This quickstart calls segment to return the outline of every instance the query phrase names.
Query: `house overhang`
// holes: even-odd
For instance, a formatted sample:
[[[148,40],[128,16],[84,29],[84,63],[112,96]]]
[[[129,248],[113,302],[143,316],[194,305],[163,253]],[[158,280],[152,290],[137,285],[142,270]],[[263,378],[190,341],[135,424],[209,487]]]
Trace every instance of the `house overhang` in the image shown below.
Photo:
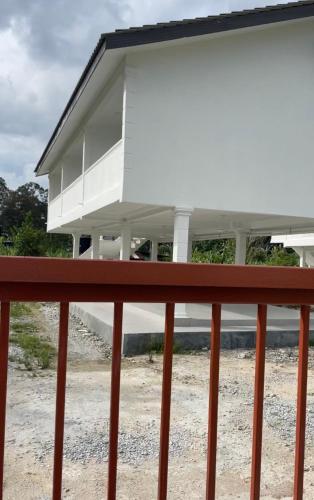
[[[63,113],[35,169],[36,175],[46,175],[57,158],[71,139],[81,120],[87,112],[91,103],[99,93],[123,59],[127,51],[151,46],[171,44],[215,35],[253,28],[305,19],[314,16],[314,1],[307,0],[285,4],[208,17],[184,20],[119,30],[101,35],[98,43],[69,100]],[[80,105],[76,106],[79,100]]]

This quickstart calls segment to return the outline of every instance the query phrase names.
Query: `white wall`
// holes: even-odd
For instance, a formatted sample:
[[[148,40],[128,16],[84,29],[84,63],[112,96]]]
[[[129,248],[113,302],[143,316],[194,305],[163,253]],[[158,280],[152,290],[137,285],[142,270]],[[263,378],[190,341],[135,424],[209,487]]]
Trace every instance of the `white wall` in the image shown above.
[[[57,168],[53,171],[53,172],[49,174],[49,201],[50,201],[56,198],[61,192],[61,167]]]
[[[119,124],[114,124],[102,125],[101,129],[97,129],[96,127],[90,129],[86,131],[87,162],[86,169],[93,164],[100,158],[115,144],[121,139],[122,129],[121,123]]]
[[[76,180],[82,173],[82,160],[83,150],[82,139],[75,143],[63,158],[62,160],[63,172],[63,189],[67,188],[70,184]]]
[[[122,200],[153,204],[300,216],[314,217],[313,189],[314,179],[313,150],[314,128],[314,21],[306,21],[287,25],[279,25],[249,33],[219,36],[210,41],[193,43],[179,47],[145,51],[129,55],[126,85],[125,134],[125,181]]]

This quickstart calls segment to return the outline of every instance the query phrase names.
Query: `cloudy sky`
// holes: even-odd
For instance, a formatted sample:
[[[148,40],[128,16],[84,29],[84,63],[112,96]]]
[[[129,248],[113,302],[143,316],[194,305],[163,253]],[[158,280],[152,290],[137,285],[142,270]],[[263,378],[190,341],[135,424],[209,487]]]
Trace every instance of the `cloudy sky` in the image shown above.
[[[279,0],[103,0],[1,0],[0,5],[0,176],[4,177],[9,187],[14,188],[23,183],[34,179],[33,170],[72,91],[101,33],[111,31],[117,28],[206,15],[278,3]],[[38,178],[39,182],[43,183],[43,178]]]

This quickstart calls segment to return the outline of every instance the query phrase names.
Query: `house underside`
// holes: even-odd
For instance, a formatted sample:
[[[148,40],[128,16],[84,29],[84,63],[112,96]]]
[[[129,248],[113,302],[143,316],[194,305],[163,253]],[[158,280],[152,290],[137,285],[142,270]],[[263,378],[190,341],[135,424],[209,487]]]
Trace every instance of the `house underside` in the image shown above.
[[[245,263],[245,256],[241,250],[248,236],[266,236],[277,235],[285,233],[289,234],[310,231],[314,228],[314,219],[310,218],[237,212],[207,210],[203,209],[190,209],[186,207],[164,207],[140,204],[116,202],[70,221],[55,229],[51,229],[52,232],[72,234],[77,238],[82,235],[93,235],[95,255],[101,254],[101,243],[97,253],[97,243],[104,237],[108,240],[123,237],[127,240],[148,240],[154,243],[173,242],[177,245],[177,261],[189,260],[188,247],[193,241],[210,240],[226,238],[236,238],[238,250],[236,263]],[[131,244],[129,249],[131,253]]]

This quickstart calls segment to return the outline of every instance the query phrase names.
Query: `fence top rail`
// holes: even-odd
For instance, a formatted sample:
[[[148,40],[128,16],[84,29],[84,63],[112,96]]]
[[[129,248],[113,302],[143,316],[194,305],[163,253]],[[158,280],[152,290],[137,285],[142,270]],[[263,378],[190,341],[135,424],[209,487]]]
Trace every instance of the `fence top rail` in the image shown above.
[[[0,284],[11,283],[39,284],[68,285],[118,285],[176,287],[184,287],[195,288],[199,287],[249,289],[296,290],[314,291],[314,269],[278,267],[201,264],[191,264],[150,262],[89,260],[49,258],[15,257],[0,257]]]

